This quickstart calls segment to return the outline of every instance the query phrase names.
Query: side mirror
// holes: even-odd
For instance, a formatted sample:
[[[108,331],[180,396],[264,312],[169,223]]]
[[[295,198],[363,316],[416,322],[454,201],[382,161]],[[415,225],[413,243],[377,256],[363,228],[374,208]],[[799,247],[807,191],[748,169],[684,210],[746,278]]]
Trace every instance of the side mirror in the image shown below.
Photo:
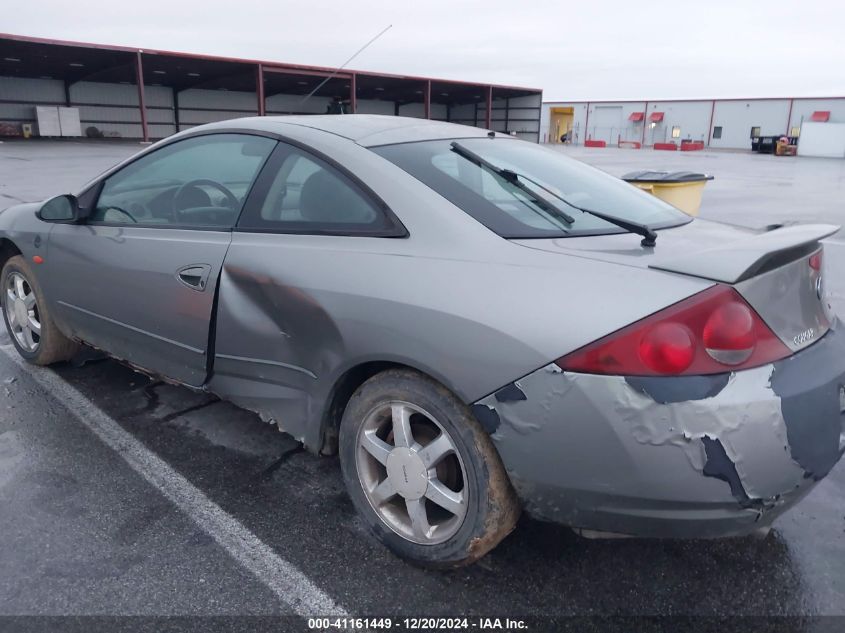
[[[71,222],[79,219],[79,206],[76,196],[69,194],[63,194],[52,198],[46,201],[37,212],[38,217],[43,221],[50,222]]]

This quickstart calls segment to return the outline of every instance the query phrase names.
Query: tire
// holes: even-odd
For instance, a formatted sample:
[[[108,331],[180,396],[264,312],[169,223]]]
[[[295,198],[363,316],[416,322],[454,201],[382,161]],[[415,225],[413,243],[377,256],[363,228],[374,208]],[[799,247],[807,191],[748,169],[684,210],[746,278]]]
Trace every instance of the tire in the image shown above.
[[[476,561],[498,545],[514,528],[520,513],[518,500],[492,442],[465,404],[441,384],[413,370],[394,369],[378,374],[367,381],[353,394],[343,414],[340,429],[340,456],[343,475],[351,500],[371,533],[398,556],[422,567],[435,568],[459,567]],[[403,427],[411,430],[411,441],[399,439],[408,433],[395,430]],[[406,420],[407,424],[395,424],[393,420]]]
[[[30,363],[44,366],[63,361],[67,361],[79,351],[80,346],[62,334],[56,326],[35,275],[23,256],[16,256],[9,259],[0,272],[0,302],[3,308],[3,316],[10,339],[21,356]],[[15,288],[18,279],[23,279],[23,294],[34,303],[27,305],[24,301],[24,308],[17,307],[9,293],[10,287]],[[21,312],[23,308],[40,326],[40,333],[32,325],[33,321],[28,321],[29,339],[23,331],[17,334],[12,330],[23,317]],[[14,290],[16,296],[21,294]]]

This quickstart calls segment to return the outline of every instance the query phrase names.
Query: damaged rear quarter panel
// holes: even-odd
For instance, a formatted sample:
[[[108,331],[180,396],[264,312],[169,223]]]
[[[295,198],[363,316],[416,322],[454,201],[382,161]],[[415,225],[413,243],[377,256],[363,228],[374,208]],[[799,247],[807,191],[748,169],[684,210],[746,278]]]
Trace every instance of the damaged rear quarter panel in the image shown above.
[[[598,493],[669,500],[725,501],[732,499],[730,487],[702,474],[707,459],[702,437],[720,440],[734,463],[750,497],[768,497],[782,491],[803,474],[786,451],[786,431],[779,409],[781,404],[767,386],[771,368],[763,368],[732,377],[717,396],[696,400],[662,403],[630,385],[624,377],[569,373],[551,365],[515,382],[528,398],[524,401],[498,402],[494,394],[476,403],[495,411],[501,421],[493,437],[508,469],[519,479]],[[768,460],[758,459],[761,450],[781,458],[784,474]],[[690,397],[702,394],[693,386]]]
[[[709,508],[732,508],[737,521],[757,520],[763,511],[773,518],[810,488],[808,483],[825,475],[841,456],[843,440],[841,384],[845,377],[845,352],[839,337],[832,330],[820,343],[782,362],[734,373],[691,378],[631,378],[563,372],[553,363],[474,403],[473,412],[484,417],[508,471],[530,513],[588,528],[597,513],[617,515],[613,522],[601,521],[596,528],[636,534],[638,523],[629,518],[644,514],[667,519]],[[698,527],[693,520],[679,534],[694,535]],[[525,399],[512,397],[518,391]]]

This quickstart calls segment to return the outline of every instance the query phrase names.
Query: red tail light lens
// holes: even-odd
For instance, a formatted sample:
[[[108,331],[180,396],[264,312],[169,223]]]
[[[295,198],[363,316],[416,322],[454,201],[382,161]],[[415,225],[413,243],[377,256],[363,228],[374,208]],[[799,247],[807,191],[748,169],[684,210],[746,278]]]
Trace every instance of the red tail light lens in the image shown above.
[[[734,289],[727,286],[717,285],[588,345],[558,360],[557,364],[565,370],[589,373],[627,375],[696,375],[720,373],[763,365],[790,355],[790,351]]]
[[[692,363],[695,353],[695,340],[688,328],[678,323],[669,322],[658,324],[644,334],[639,344],[639,355],[644,363],[659,373],[676,374],[683,372]]]
[[[748,360],[755,350],[757,339],[755,316],[746,304],[732,301],[717,308],[710,316],[705,323],[702,336],[703,343],[706,351],[715,361],[728,365],[738,365]]]

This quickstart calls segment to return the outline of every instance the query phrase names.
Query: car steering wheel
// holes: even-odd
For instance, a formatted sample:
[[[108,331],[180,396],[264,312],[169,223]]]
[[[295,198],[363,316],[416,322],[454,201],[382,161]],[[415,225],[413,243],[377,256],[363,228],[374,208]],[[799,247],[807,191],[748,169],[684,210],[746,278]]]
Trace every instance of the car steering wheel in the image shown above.
[[[180,186],[175,193],[172,200],[173,211],[176,213],[184,209],[180,206],[180,200],[189,189],[193,187],[206,186],[212,187],[222,193],[226,199],[227,204],[231,207],[232,210],[237,210],[240,204],[238,200],[230,190],[223,185],[212,180],[206,179],[196,179],[187,182]]]
[[[133,223],[138,223],[138,220],[130,213],[124,209],[116,206],[110,205],[105,210],[103,214],[104,220],[106,215],[110,211],[115,211],[125,216]]]

